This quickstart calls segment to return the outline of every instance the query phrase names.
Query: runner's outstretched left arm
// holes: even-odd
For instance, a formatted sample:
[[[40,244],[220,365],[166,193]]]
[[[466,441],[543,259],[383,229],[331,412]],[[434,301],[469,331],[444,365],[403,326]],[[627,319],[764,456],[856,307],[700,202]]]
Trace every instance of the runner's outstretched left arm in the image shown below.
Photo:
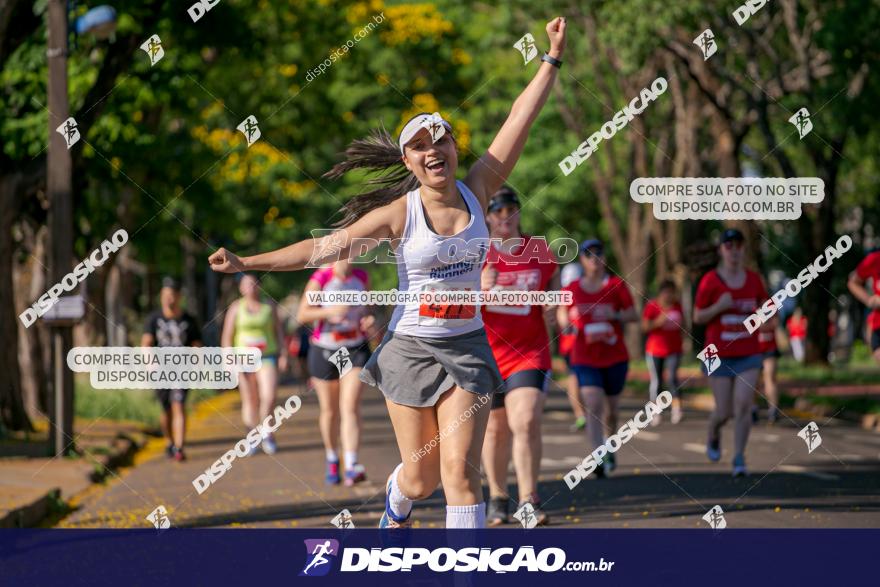
[[[222,247],[217,250],[208,259],[211,269],[216,272],[229,273],[248,271],[295,271],[310,267],[318,267],[326,263],[349,258],[353,248],[357,247],[356,255],[362,255],[379,245],[379,240],[392,236],[392,231],[402,226],[402,218],[406,215],[400,213],[401,208],[405,209],[405,198],[399,198],[389,204],[375,209],[366,214],[351,225],[319,238],[306,239],[280,249],[247,257],[240,257]]]

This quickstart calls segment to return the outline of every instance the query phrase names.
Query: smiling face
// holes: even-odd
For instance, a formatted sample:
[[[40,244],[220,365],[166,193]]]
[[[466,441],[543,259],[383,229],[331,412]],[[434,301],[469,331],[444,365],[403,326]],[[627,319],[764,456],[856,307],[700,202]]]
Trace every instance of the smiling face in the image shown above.
[[[436,189],[441,189],[454,182],[458,161],[455,141],[448,129],[442,137],[433,143],[428,129],[422,129],[405,145],[403,159],[404,164],[416,177],[421,184]]]

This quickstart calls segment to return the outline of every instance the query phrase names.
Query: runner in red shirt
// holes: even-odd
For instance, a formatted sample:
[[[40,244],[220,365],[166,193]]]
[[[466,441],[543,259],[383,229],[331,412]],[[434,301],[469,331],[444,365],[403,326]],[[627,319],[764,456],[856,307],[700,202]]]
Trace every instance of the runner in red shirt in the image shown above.
[[[706,346],[709,379],[715,400],[715,407],[709,422],[707,455],[712,462],[720,460],[720,429],[732,415],[735,419],[735,446],[733,464],[733,476],[747,475],[744,454],[752,422],[751,410],[762,358],[757,332],[749,334],[743,321],[769,298],[759,274],[744,268],[744,236],[737,229],[727,229],[722,235],[718,249],[721,259],[718,267],[705,274],[699,283],[694,306],[694,324],[706,324]],[[712,353],[712,345],[718,353]]]
[[[649,389],[651,401],[655,401],[662,385],[665,365],[669,374],[668,380],[673,396],[671,422],[676,425],[681,419],[682,415],[679,381],[677,373],[682,354],[682,332],[684,328],[683,310],[678,300],[678,292],[674,281],[666,279],[660,284],[657,298],[649,301],[644,307],[642,317],[642,329],[647,335],[645,353],[651,379]],[[662,418],[658,413],[652,420],[652,426],[658,426]]]
[[[859,264],[856,269],[849,277],[848,288],[855,298],[871,310],[867,320],[867,324],[872,352],[876,361],[880,364],[880,251],[874,251],[866,256]],[[868,280],[871,280],[873,293],[869,293],[866,287]]]
[[[628,354],[624,340],[623,324],[638,318],[629,290],[623,280],[606,272],[603,244],[597,239],[589,239],[580,244],[580,260],[584,270],[584,276],[563,289],[573,294],[572,305],[558,308],[557,317],[561,327],[576,326],[577,334],[571,356],[572,367],[578,379],[587,419],[587,433],[594,449],[604,443],[606,431],[616,431],[619,395],[623,389],[628,369]],[[615,468],[616,464],[613,453],[609,452],[595,472],[599,476],[603,476]]]
[[[537,484],[542,451],[541,438],[541,417],[551,370],[550,343],[544,317],[545,309],[540,306],[508,306],[483,306],[482,315],[485,329],[493,354],[505,383],[503,389],[495,391],[483,448],[483,461],[489,483],[490,495],[486,525],[495,526],[508,522],[510,498],[507,494],[507,472],[512,453],[519,491],[519,506],[529,501],[533,506],[540,525],[546,524],[549,518],[540,508]],[[557,262],[543,238],[535,238],[522,235],[519,226],[519,202],[515,192],[505,185],[491,199],[488,207],[487,222],[493,241],[482,275],[482,289],[530,291],[559,289]]]
[[[566,392],[575,420],[574,424],[570,427],[570,431],[577,432],[584,430],[586,426],[586,419],[581,397],[577,377],[571,367],[570,357],[576,337],[576,331],[573,324],[564,329],[559,328],[558,343],[558,351],[564,360],[568,371],[566,379]],[[562,267],[560,274],[560,283],[563,288],[571,283],[580,279],[583,275],[583,268],[578,259]]]

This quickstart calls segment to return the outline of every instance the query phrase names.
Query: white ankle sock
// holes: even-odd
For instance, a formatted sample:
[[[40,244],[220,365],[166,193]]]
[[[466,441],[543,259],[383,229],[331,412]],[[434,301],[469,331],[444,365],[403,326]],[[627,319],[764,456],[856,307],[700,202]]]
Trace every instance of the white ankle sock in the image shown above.
[[[338,455],[336,451],[332,449],[326,449],[325,454],[326,456],[326,460],[332,462],[338,462],[339,460]]]
[[[486,519],[485,502],[468,506],[446,506],[447,515],[446,518],[446,528],[485,528],[486,524]]]
[[[345,468],[349,470],[353,468],[356,463],[357,465],[357,451],[345,451]]]
[[[391,488],[389,494],[389,503],[392,513],[396,516],[400,518],[408,516],[412,508],[413,500],[403,495],[398,484],[398,476],[403,466],[401,462],[395,469],[391,476]]]

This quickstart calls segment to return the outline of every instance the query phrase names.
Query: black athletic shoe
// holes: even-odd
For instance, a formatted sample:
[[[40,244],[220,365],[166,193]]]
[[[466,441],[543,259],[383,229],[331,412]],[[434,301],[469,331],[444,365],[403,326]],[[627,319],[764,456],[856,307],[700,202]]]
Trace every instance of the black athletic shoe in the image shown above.
[[[508,523],[509,519],[509,501],[507,498],[499,497],[492,497],[489,501],[487,510],[486,523],[488,527],[493,527]]]
[[[169,443],[166,447],[165,454],[166,452],[166,457],[170,459],[174,457],[175,451],[175,447],[174,445]]]
[[[609,453],[605,457],[607,464],[608,472],[613,472],[616,468],[616,460],[615,453]]]
[[[759,411],[757,406],[753,406],[751,413],[751,417],[752,421],[753,424],[758,422],[759,420]]]

